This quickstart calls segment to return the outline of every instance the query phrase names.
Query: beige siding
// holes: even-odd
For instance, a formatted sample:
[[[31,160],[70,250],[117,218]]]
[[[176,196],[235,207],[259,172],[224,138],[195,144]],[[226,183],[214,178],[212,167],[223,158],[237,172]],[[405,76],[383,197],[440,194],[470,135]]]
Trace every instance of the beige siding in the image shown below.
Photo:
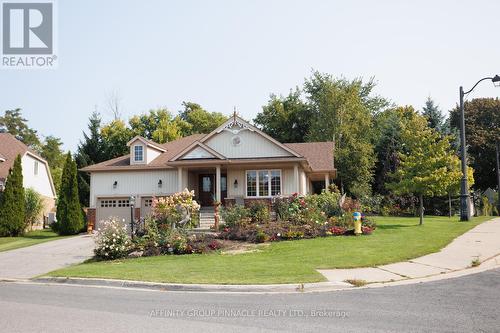
[[[290,153],[257,133],[246,130],[242,130],[238,135],[241,139],[241,143],[238,145],[233,145],[233,134],[227,131],[223,131],[209,139],[205,144],[221,154],[228,158],[249,158],[272,157],[277,157],[292,156]]]
[[[245,196],[245,170],[241,169],[229,169],[227,172],[227,183],[228,197],[231,198]],[[236,179],[238,183],[238,188],[234,188],[234,183]]]
[[[160,154],[161,156],[161,152],[155,149],[148,147],[146,150],[146,159],[148,164],[158,157]]]
[[[181,159],[191,159],[210,158],[214,158],[215,156],[201,147],[195,147],[195,148],[182,157]]]
[[[91,174],[91,184],[90,207],[95,207],[97,197],[118,197],[122,196],[126,197],[133,195],[138,197],[142,196],[165,195],[177,192],[177,170],[173,169],[167,170],[132,171],[116,172],[95,172]],[[158,188],[158,181],[162,179],[162,187]],[[117,180],[117,187],[113,189],[113,183]]]

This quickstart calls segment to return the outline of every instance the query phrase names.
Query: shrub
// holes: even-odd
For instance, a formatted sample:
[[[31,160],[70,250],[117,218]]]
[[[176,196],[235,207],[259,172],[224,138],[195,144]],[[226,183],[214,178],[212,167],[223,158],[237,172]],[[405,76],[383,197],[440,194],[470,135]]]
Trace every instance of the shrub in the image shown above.
[[[361,205],[359,201],[355,199],[353,199],[349,197],[345,197],[341,207],[346,213],[350,213],[361,210]]]
[[[165,246],[166,253],[171,254],[181,254],[192,253],[192,247],[188,245],[187,236],[183,230],[179,229],[173,229],[166,235]]]
[[[21,157],[19,154],[15,159],[13,167],[9,171],[2,199],[0,202],[0,236],[17,236],[23,234],[25,230],[25,209],[24,204],[25,204],[22,169]]]
[[[340,198],[340,194],[337,192],[332,192],[323,190],[321,194],[311,195],[307,196],[306,201],[309,205],[315,207],[326,214],[327,217],[338,216],[342,214],[339,202]]]
[[[259,243],[263,243],[267,241],[268,239],[268,235],[262,231],[258,231],[256,235],[255,236],[255,242]]]
[[[57,205],[57,222],[54,226],[57,232],[62,235],[71,235],[82,231],[84,224],[83,216],[79,200],[77,177],[77,169],[76,162],[72,159],[71,154],[68,152],[63,170],[59,195]]]
[[[250,210],[241,205],[235,205],[228,207],[221,209],[221,215],[224,221],[225,227],[232,227],[243,224],[247,222],[250,215]]]
[[[200,207],[198,203],[194,199],[194,191],[190,191],[186,189],[185,190],[166,197],[154,198],[152,205],[152,214],[159,224],[165,224],[172,229],[175,226],[185,227],[191,224],[189,223],[193,220],[192,215],[198,211]]]
[[[43,201],[42,197],[38,192],[31,188],[25,189],[25,226],[33,227],[33,225],[37,220],[39,218],[43,208]]]
[[[102,227],[98,229],[94,239],[96,244],[96,247],[94,251],[97,258],[105,260],[110,260],[125,257],[130,249],[131,245],[131,242],[126,230],[126,227],[122,226],[120,222],[114,219],[111,219],[104,222]]]
[[[250,210],[250,215],[254,223],[264,223],[269,222],[270,218],[270,214],[269,209],[266,203],[260,201],[256,201],[251,205]]]
[[[336,236],[343,235],[346,233],[347,229],[343,227],[338,226],[334,226],[329,229],[329,231],[330,233]]]

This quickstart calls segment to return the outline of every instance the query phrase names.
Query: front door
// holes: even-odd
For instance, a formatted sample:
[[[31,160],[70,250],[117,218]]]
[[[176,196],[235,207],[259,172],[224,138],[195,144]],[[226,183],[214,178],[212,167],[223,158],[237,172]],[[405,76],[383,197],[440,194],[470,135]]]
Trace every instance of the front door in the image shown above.
[[[214,178],[215,178],[213,174],[199,174],[199,198],[201,206],[212,206],[215,196],[215,185]]]

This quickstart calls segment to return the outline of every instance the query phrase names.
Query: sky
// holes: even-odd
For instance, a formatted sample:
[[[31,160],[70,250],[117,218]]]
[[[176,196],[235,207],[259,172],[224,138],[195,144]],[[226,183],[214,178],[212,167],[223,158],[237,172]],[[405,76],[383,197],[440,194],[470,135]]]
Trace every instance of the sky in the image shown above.
[[[231,114],[235,106],[240,115],[249,120],[253,119],[272,94],[287,94],[292,87],[300,86],[313,69],[350,79],[375,77],[378,84],[374,91],[398,105],[411,105],[420,110],[430,95],[446,113],[457,104],[460,84],[467,90],[480,78],[500,73],[500,0],[458,1],[409,1],[393,0],[363,1],[217,0],[193,1],[58,0],[57,5],[57,44],[58,68],[50,70],[0,70],[0,111],[21,108],[30,125],[43,136],[52,135],[62,138],[64,149],[75,150],[92,112],[98,110],[106,122],[113,118],[107,103],[111,96],[118,96],[121,113],[124,119],[158,107],[165,107],[175,113],[181,110],[183,101],[197,102],[207,110]],[[482,82],[469,97],[500,97],[500,88],[494,88],[491,82]]]

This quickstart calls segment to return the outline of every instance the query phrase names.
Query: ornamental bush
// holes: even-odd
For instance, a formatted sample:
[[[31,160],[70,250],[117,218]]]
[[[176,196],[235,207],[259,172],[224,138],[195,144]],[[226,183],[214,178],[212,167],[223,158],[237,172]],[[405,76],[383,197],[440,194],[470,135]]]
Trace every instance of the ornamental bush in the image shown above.
[[[226,207],[221,209],[221,215],[224,221],[225,226],[230,227],[235,227],[233,226],[244,224],[250,222],[248,221],[250,214],[250,210],[241,205],[232,205],[234,206]]]
[[[186,188],[184,191],[176,193],[170,196],[164,197],[154,198],[152,204],[152,215],[159,225],[164,224],[172,228],[178,226],[182,227],[189,226],[193,220],[193,215],[199,211],[200,206],[194,199],[194,191],[190,191]]]
[[[131,248],[132,243],[125,227],[117,219],[113,218],[103,222],[103,225],[98,230],[94,237],[96,245],[95,250],[94,250],[96,258],[104,260],[109,260],[121,258],[126,256]]]

